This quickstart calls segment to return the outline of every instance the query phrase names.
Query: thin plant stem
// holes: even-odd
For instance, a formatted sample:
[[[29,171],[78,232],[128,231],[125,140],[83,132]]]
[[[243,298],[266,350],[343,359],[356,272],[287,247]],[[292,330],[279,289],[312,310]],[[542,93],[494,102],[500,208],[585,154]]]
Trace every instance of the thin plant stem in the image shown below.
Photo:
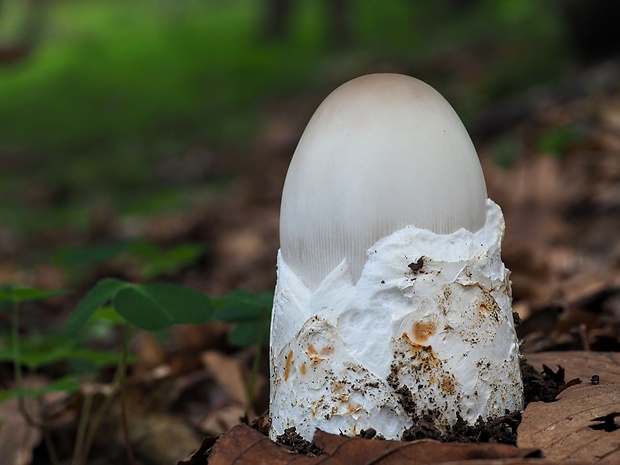
[[[101,404],[93,414],[86,438],[84,450],[89,451],[93,444],[96,432],[101,424],[115,397],[118,392],[121,380],[124,375],[126,368],[126,361],[121,357],[118,364],[111,384],[112,388],[111,392],[106,396]]]
[[[256,346],[256,351],[253,358],[251,373],[248,385],[248,397],[246,405],[246,416],[249,418],[250,413],[253,408],[253,404],[255,397],[255,393],[259,368],[260,368],[261,355],[263,339],[263,333],[262,329],[265,321],[265,312],[263,308],[261,311],[260,328],[258,334],[258,340]]]
[[[121,377],[119,381],[119,385],[121,400],[121,408],[122,424],[125,443],[128,458],[130,465],[135,465],[136,463],[131,444],[129,433],[128,420],[127,397],[126,393],[127,363],[129,352],[130,331],[128,326],[126,324],[123,330],[123,348],[121,360],[121,364],[123,368],[121,373]]]
[[[14,372],[15,387],[20,391],[23,387],[23,383],[21,363],[21,356],[19,344],[19,321],[18,302],[13,300],[11,319],[11,343]],[[30,426],[38,427],[39,426],[35,420],[27,410],[23,396],[19,395],[18,398],[18,405],[20,412]]]
[[[19,304],[18,300],[13,300],[12,304],[11,319],[11,344],[14,373],[15,386],[20,391],[23,387],[23,376],[21,364],[21,354],[19,344]],[[32,417],[26,406],[24,397],[20,394],[17,399],[19,412],[30,427],[40,429],[44,436],[48,456],[53,465],[58,465],[58,461],[57,454],[46,425]]]
[[[86,463],[88,452],[85,448],[85,438],[89,420],[91,418],[92,408],[92,403],[94,395],[92,389],[88,388],[85,392],[76,435],[73,457],[72,464],[81,464]]]
[[[59,460],[56,451],[55,447],[52,440],[51,435],[48,429],[43,429],[43,433],[44,441],[50,462],[54,465],[59,465]]]

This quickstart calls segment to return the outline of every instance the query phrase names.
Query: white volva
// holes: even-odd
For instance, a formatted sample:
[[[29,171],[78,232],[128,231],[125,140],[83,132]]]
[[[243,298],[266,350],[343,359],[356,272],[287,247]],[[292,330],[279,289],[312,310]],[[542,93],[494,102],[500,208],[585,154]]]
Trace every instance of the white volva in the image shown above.
[[[414,78],[390,73],[360,77],[341,86],[322,103],[304,132],[289,168],[283,193],[281,215],[281,247],[271,329],[271,435],[273,439],[290,427],[309,440],[317,428],[334,433],[355,434],[372,427],[386,438],[397,438],[420,417],[428,418],[441,430],[447,430],[460,418],[473,425],[478,419],[488,420],[522,408],[523,390],[519,368],[518,344],[512,318],[509,273],[501,261],[500,250],[504,229],[503,217],[498,206],[488,199],[477,154],[465,129],[451,106],[431,87]]]

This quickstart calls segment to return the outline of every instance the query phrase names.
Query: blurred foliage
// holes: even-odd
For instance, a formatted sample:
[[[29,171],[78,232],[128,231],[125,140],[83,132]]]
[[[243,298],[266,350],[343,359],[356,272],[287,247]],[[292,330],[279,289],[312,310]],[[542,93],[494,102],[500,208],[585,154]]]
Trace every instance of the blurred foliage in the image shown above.
[[[306,0],[296,1],[286,37],[276,40],[266,37],[266,3],[258,0],[131,0],[34,2],[30,8],[22,0],[4,0],[0,12],[0,45],[23,43],[31,48],[27,58],[0,66],[0,198],[0,216],[3,226],[28,233],[48,228],[85,230],[92,224],[94,211],[108,209],[126,218],[143,217],[171,210],[189,210],[203,199],[213,199],[227,189],[230,174],[216,167],[230,163],[232,153],[246,152],[252,138],[266,125],[272,104],[304,97],[312,102],[303,111],[318,103],[335,86],[357,75],[384,70],[404,72],[426,80],[446,96],[467,123],[480,109],[506,95],[561,74],[568,64],[558,13],[550,2],[507,0],[449,1],[358,0],[349,4],[350,43],[337,45],[331,38],[325,2]],[[182,162],[197,147],[213,159],[216,169],[192,170],[191,177],[175,176],[176,168],[167,162]],[[174,271],[176,257],[151,262],[150,277]],[[175,251],[191,261],[198,251]]]
[[[497,141],[494,145],[493,155],[493,159],[496,165],[502,169],[507,170],[511,168],[518,158],[519,154],[523,152],[523,143],[517,138],[513,136],[504,136]]]
[[[310,88],[324,81],[326,73],[353,75],[379,59],[416,64],[448,48],[464,49],[473,44],[511,48],[515,56],[494,57],[492,50],[482,80],[492,94],[550,73],[556,65],[559,27],[551,6],[540,2],[481,0],[464,9],[452,10],[448,1],[431,2],[392,0],[381,2],[362,0],[351,6],[353,44],[345,50],[330,47],[321,2],[301,1],[293,19],[291,36],[282,41],[267,41],[263,35],[263,4],[255,0],[222,1],[168,0],[104,1],[59,1],[50,6],[45,21],[45,31],[34,54],[29,59],[0,71],[0,122],[0,136],[4,147],[24,147],[80,151],[94,144],[109,146],[110,142],[143,140],[156,135],[188,136],[198,131],[214,142],[230,144],[243,140],[255,130],[260,120],[260,105],[273,98]]]
[[[140,278],[147,280],[176,274],[196,263],[205,252],[206,246],[201,244],[183,243],[164,249],[144,239],[125,239],[107,243],[90,245],[67,245],[51,254],[51,262],[67,270],[71,276],[82,279],[92,273],[96,266],[117,259],[125,259],[126,267],[133,266],[138,268]]]
[[[246,290],[238,290],[221,297],[212,298],[215,309],[213,320],[229,323],[233,325],[229,334],[229,341],[233,346],[242,347],[265,343],[269,338],[270,332],[271,314],[273,303],[273,292],[254,293]]]
[[[564,155],[569,148],[578,144],[586,139],[587,135],[585,130],[575,125],[562,125],[552,128],[543,134],[542,134],[537,143],[539,151],[545,154],[557,156]]]
[[[8,332],[0,332],[0,361],[18,364],[32,371],[61,364],[70,369],[69,378],[63,378],[49,387],[34,391],[24,390],[18,386],[0,396],[0,402],[12,396],[25,397],[34,396],[71,386],[72,391],[80,386],[78,376],[91,375],[104,367],[118,365],[123,357],[131,364],[134,359],[118,350],[106,351],[93,348],[92,344],[115,327],[130,325],[138,329],[156,332],[173,325],[184,324],[198,324],[213,321],[225,322],[231,325],[229,340],[234,346],[243,347],[267,343],[269,336],[269,326],[273,296],[271,292],[254,293],[247,291],[235,291],[220,297],[210,298],[199,291],[185,286],[169,283],[134,284],[116,279],[108,278],[100,281],[85,294],[72,313],[63,330],[31,330],[19,336],[19,305],[24,302],[45,300],[65,293],[65,290],[46,290],[29,287],[4,285],[0,290],[0,309],[9,310],[13,315],[12,329]]]
[[[415,64],[447,48],[465,48],[474,44],[486,45],[491,59],[481,78],[489,96],[550,73],[557,62],[554,56],[559,27],[550,6],[539,2],[505,1],[481,1],[455,12],[447,1],[431,2],[392,0],[381,2],[363,0],[352,5],[353,46],[345,50],[329,48],[321,2],[299,2],[290,37],[282,41],[267,41],[262,35],[262,3],[255,0],[241,0],[233,2],[177,0],[55,2],[48,10],[45,33],[33,57],[1,72],[0,138],[4,146],[81,150],[93,144],[108,146],[110,142],[143,140],[156,135],[188,136],[198,131],[215,143],[233,144],[248,137],[260,121],[260,105],[270,99],[314,86],[329,71],[347,75],[358,71],[376,59],[391,59]],[[494,57],[489,39],[505,46],[514,56]]]

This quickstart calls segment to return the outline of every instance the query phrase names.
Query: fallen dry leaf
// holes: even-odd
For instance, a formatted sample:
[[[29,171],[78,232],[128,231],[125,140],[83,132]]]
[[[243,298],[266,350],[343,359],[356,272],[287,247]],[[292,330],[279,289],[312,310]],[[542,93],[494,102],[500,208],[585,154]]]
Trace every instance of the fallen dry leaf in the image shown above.
[[[350,438],[317,431],[314,441],[317,446],[324,450],[325,454],[313,457],[298,454],[288,447],[279,445],[257,431],[245,425],[238,425],[216,442],[208,459],[209,465],[254,465],[259,464],[282,465],[294,463],[298,465],[310,465],[319,464],[326,465],[363,464],[382,465],[407,464],[413,465],[436,464],[495,464],[499,465],[534,464],[552,465],[552,462],[532,458],[539,457],[537,449],[519,449],[512,446],[496,444],[476,444],[444,443],[428,440],[409,442],[373,440],[358,438]]]
[[[564,367],[566,374],[566,381],[575,378],[579,378],[585,383],[589,382],[593,375],[598,375],[601,382],[620,383],[620,353],[613,352],[566,351],[568,352],[546,352],[525,354],[528,362],[535,367],[538,371],[542,371],[543,364],[555,369],[558,365]]]
[[[244,368],[242,362],[237,358],[231,357],[216,351],[206,351],[201,354],[201,359],[206,369],[211,375],[216,383],[218,383],[235,402],[243,407],[247,402],[247,388],[243,373]]]
[[[207,372],[212,377],[212,391],[219,393],[214,398],[210,407],[197,422],[197,426],[202,431],[212,435],[222,434],[238,424],[246,414],[248,397],[246,381],[244,377],[244,367],[241,359],[226,355],[216,351],[206,351],[201,354],[201,359]]]
[[[614,421],[620,413],[620,353],[566,352],[564,353],[544,353],[527,355],[528,361],[534,365],[563,366],[566,370],[566,379],[581,378],[584,383],[567,388],[558,397],[558,401],[550,403],[535,402],[528,405],[524,412],[518,431],[518,447],[540,448],[547,458],[558,461],[578,461],[583,463],[620,464],[620,426]],[[598,377],[592,381],[594,374]]]

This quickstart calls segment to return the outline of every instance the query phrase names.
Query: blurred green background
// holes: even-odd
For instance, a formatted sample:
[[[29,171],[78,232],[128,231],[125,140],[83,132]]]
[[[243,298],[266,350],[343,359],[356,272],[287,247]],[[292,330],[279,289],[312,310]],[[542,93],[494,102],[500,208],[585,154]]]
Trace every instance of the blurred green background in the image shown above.
[[[283,103],[294,118],[307,120],[318,103],[336,86],[357,75],[380,71],[394,71],[413,75],[434,85],[453,105],[467,124],[492,103],[544,82],[553,81],[574,67],[558,5],[534,0],[437,0],[365,0],[341,2],[342,12],[326,1],[306,0],[291,2],[289,16],[279,24],[271,1],[245,0],[30,0],[3,0],[0,6],[0,228],[27,236],[44,228],[88,228],[93,220],[93,207],[103,205],[121,216],[149,215],[166,210],[189,208],[196,199],[226,190],[238,166],[253,160],[253,141],[264,131],[270,109]],[[209,152],[208,166],[179,176],[185,158],[200,150]]]

